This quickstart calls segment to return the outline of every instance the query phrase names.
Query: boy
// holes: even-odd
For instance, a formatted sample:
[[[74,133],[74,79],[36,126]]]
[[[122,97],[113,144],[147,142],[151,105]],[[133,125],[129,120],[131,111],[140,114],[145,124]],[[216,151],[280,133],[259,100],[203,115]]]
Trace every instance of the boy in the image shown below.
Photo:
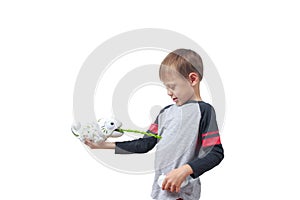
[[[195,200],[199,199],[201,190],[199,176],[216,166],[221,162],[224,156],[216,120],[215,112],[212,106],[202,101],[200,94],[199,85],[203,75],[203,66],[201,57],[196,52],[186,49],[178,49],[168,54],[161,64],[159,72],[160,79],[166,87],[168,94],[175,103],[162,109],[155,121],[150,127],[148,131],[163,137],[159,140],[153,137],[146,136],[137,140],[122,142],[111,143],[107,142],[101,143],[93,143],[89,140],[84,143],[91,148],[106,149],[115,149],[115,153],[119,154],[132,153],[146,153],[156,146],[155,159],[155,176],[151,195],[153,199],[164,200],[173,200],[178,199],[191,200]],[[161,188],[157,181],[162,174],[167,175],[163,179]],[[187,185],[180,187],[183,182],[187,182]]]

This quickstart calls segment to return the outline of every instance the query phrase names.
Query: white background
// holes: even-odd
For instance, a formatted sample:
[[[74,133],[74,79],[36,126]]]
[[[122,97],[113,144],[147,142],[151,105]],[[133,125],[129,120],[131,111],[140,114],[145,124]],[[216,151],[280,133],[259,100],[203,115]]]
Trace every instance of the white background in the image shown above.
[[[14,1],[0,1],[0,80],[1,102],[0,106],[1,128],[0,153],[0,199],[149,199],[153,174],[139,175],[123,174],[105,167],[92,158],[75,137],[70,134],[70,126],[73,120],[72,111],[72,98],[75,81],[82,64],[89,54],[100,44],[115,35],[138,28],[162,28],[172,30],[185,35],[198,43],[209,55],[216,65],[224,84],[226,96],[226,118],[222,133],[222,139],[225,150],[225,159],[221,165],[202,176],[202,200],[223,199],[299,199],[299,166],[298,161],[299,107],[299,76],[296,69],[300,67],[299,54],[300,49],[299,8],[296,0],[268,1],[264,0],[240,1],[231,0],[223,1],[108,1],[104,3],[97,1]]]

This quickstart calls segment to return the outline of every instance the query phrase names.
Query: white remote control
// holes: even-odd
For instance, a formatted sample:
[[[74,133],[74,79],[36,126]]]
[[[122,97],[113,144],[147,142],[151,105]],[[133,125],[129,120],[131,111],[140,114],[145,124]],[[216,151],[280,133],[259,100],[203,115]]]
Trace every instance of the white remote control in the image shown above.
[[[158,185],[161,187],[162,187],[162,184],[166,176],[167,175],[161,174],[163,175],[160,175],[157,181]],[[188,180],[187,179],[183,181],[181,185],[181,188],[185,187],[188,183]]]

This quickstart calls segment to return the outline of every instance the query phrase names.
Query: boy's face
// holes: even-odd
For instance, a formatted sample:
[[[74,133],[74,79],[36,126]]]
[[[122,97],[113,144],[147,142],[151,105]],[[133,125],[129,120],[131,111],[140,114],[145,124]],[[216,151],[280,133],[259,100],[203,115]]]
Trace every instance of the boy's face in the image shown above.
[[[182,105],[189,100],[197,100],[196,97],[194,89],[190,81],[182,76],[182,75],[174,70],[167,72],[165,72],[162,81],[163,83],[166,87],[168,95],[172,98],[172,99],[178,106]]]

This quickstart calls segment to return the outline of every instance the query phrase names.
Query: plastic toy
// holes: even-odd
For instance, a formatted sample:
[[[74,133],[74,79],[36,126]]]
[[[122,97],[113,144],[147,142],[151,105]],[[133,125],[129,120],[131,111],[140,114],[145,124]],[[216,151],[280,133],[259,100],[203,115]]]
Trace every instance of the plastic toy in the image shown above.
[[[112,137],[118,137],[122,136],[125,132],[129,132],[138,133],[154,137],[160,139],[161,139],[161,136],[154,134],[146,132],[136,130],[128,129],[121,129],[122,123],[117,120],[112,118],[107,118],[109,119],[101,119],[97,122],[85,123],[87,124],[76,123],[72,125],[71,130],[75,136],[79,138],[83,143],[85,139],[86,139],[90,140],[96,143],[106,141],[107,138]]]
[[[78,123],[73,124],[71,129],[74,135],[78,137],[83,143],[85,139],[87,139],[97,143],[98,142],[103,142],[109,137],[119,137],[123,135],[125,133],[118,131],[118,129],[122,124],[122,123],[115,119],[110,118],[108,119],[99,119],[98,122],[93,122],[84,124]]]

